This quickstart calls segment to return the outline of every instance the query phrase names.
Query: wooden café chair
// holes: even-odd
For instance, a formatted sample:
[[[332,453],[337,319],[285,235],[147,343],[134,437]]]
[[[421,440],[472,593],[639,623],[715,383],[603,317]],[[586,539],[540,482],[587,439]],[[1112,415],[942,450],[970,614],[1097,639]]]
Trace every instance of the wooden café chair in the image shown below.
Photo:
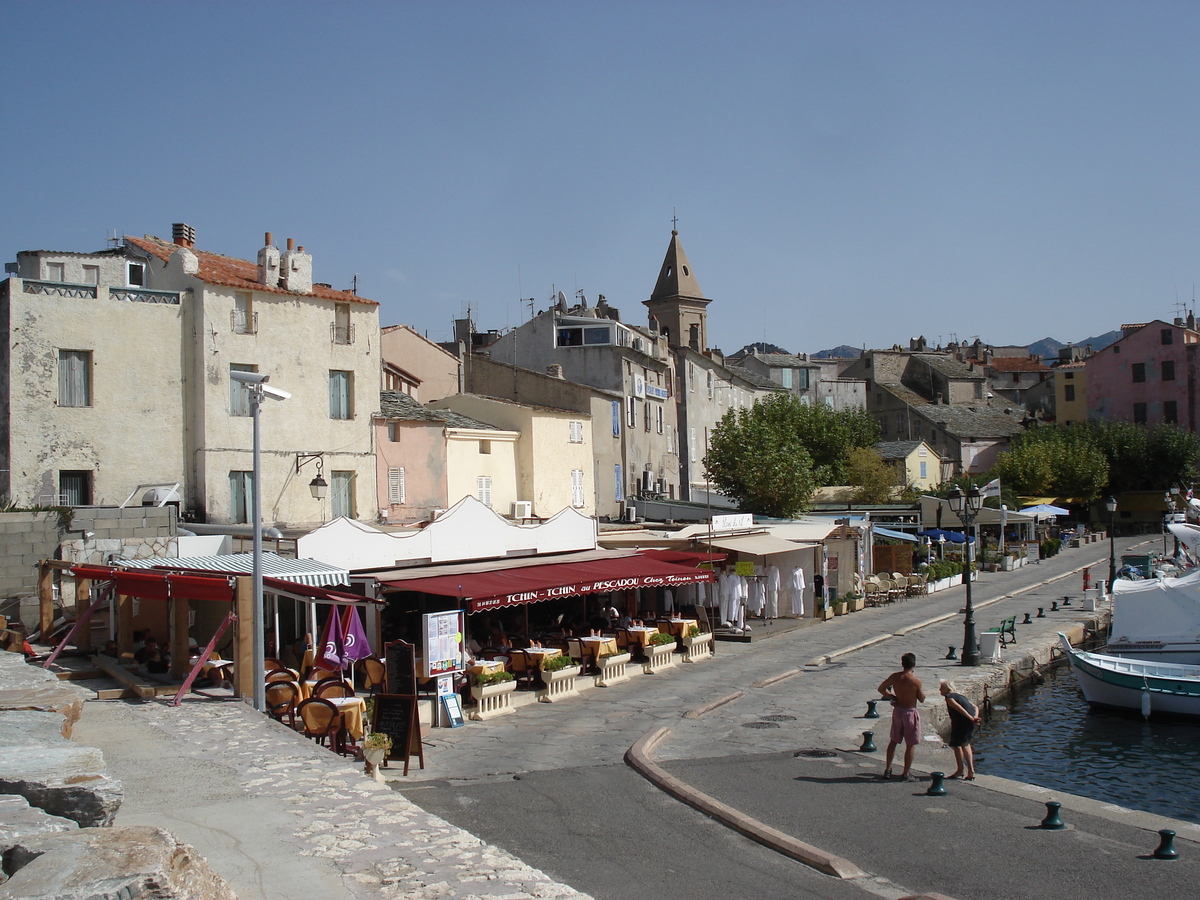
[[[293,673],[286,669],[276,669],[267,672],[265,681],[269,684],[276,682],[286,682],[291,683],[295,681],[295,677]]]
[[[266,658],[264,661],[264,666],[267,671],[282,670],[286,668],[281,661],[275,658]]]
[[[274,681],[267,684],[265,697],[268,715],[273,719],[282,723],[286,715],[290,727],[295,728],[295,713],[296,703],[299,698],[299,691],[296,685],[290,681]]]
[[[340,736],[343,724],[342,716],[336,706],[326,700],[318,698],[311,698],[301,702],[295,709],[301,720],[305,736],[315,740],[318,744],[325,745],[327,740],[329,748],[339,753],[344,752]]]
[[[331,697],[340,698],[356,696],[353,686],[340,677],[323,679],[313,688],[312,697],[317,698],[326,698]]]
[[[363,659],[361,663],[364,674],[363,687],[371,695],[385,689],[386,668],[381,661],[373,657],[368,657]]]
[[[535,684],[537,679],[538,659],[531,656],[522,650],[512,650],[510,656],[511,671],[515,675],[518,686],[523,685],[530,686]]]

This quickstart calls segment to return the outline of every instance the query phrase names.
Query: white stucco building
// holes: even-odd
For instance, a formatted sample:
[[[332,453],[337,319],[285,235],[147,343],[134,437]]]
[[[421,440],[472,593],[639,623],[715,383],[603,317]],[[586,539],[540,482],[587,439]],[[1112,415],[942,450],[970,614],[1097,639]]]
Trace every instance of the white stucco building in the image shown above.
[[[19,253],[14,275],[0,284],[0,372],[0,492],[19,504],[118,505],[141,483],[178,483],[182,513],[201,522],[250,522],[252,422],[246,389],[229,377],[232,370],[269,374],[271,384],[292,394],[286,402],[265,401],[261,418],[264,521],[272,525],[304,527],[341,515],[375,517],[375,466],[370,419],[377,403],[380,374],[378,303],[312,281],[312,258],[289,239],[286,251],[274,248],[269,233],[256,263],[196,249],[193,229],[176,224],[173,243],[148,235],[96,253],[33,251]],[[330,486],[328,498],[318,503],[308,488],[318,469]]]

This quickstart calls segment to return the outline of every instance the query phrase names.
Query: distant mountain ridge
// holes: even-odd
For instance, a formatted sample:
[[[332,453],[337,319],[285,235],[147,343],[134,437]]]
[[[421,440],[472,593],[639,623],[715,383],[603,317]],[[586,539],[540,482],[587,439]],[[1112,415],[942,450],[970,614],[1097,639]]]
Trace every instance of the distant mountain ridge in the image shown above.
[[[1029,353],[1043,359],[1057,360],[1059,350],[1068,345],[1049,336],[1028,345]],[[1120,339],[1122,335],[1120,330],[1114,330],[1100,335],[1073,342],[1072,346],[1083,348],[1089,346],[1096,352],[1106,348]],[[859,358],[863,352],[860,348],[847,345],[840,346],[810,354],[811,358],[818,359],[843,358]]]

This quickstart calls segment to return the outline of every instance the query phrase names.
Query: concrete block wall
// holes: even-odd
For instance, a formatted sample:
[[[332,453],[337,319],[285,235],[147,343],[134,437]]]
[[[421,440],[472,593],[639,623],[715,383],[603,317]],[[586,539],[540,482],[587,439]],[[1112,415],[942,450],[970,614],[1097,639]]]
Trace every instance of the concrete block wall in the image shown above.
[[[29,629],[36,627],[38,598],[38,563],[44,559],[65,558],[59,547],[66,540],[93,544],[100,540],[116,542],[137,538],[137,543],[173,538],[177,531],[176,513],[172,507],[135,507],[125,508],[75,507],[70,533],[62,528],[58,514],[54,512],[16,512],[0,513],[0,614],[22,622]]]

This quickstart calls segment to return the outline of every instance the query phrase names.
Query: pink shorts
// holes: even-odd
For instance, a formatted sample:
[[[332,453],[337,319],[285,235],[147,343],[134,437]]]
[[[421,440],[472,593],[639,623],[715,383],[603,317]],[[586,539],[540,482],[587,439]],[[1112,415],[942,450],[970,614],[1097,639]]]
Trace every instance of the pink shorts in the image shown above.
[[[920,741],[920,720],[919,711],[915,708],[897,708],[893,709],[890,737],[890,742],[896,744],[903,742],[910,746],[918,745]]]

